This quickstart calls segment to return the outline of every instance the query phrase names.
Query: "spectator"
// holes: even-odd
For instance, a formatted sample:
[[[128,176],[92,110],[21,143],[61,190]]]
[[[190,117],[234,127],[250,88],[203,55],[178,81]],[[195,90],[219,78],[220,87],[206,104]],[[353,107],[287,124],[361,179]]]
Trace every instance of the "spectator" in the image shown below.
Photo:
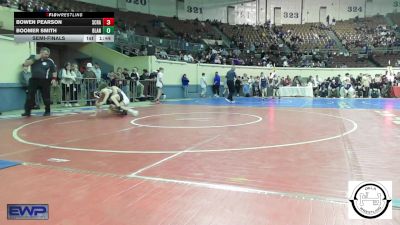
[[[295,76],[292,82],[292,86],[297,86],[298,87],[302,86],[300,79],[300,77],[299,76]]]
[[[261,72],[259,84],[261,86],[259,87],[261,91],[262,99],[263,101],[268,95],[268,90],[267,92],[269,84],[267,76],[262,72]]]
[[[143,69],[143,72],[141,76],[140,75],[140,80],[145,80],[150,79],[150,75],[147,69]]]
[[[363,90],[363,97],[365,98],[371,96],[369,95],[370,93],[370,87],[371,79],[371,75],[364,74],[362,77],[362,81],[361,79]]]
[[[67,62],[61,70],[62,77],[61,81],[62,91],[62,99],[65,104],[63,105],[66,107],[72,107],[72,103],[76,103],[77,102],[76,95],[76,88],[74,84],[76,80],[76,76],[73,70],[70,62]]]
[[[130,85],[131,91],[135,90],[135,96],[133,96],[131,97],[135,100],[133,101],[139,101],[135,98],[140,97],[140,98],[144,97],[144,86],[140,81],[140,76],[138,72],[138,68],[134,67],[132,70],[132,72],[129,76],[131,80]]]
[[[284,81],[284,86],[291,86],[292,84],[291,78],[289,76],[288,74]]]
[[[81,86],[83,77],[80,71],[77,63],[73,63],[72,66],[72,70],[75,74],[76,78],[75,83],[77,99],[78,100],[75,104],[75,106],[80,106],[78,101],[79,101],[81,94]]]
[[[30,71],[28,66],[22,65],[23,67],[23,71],[21,71],[20,75],[21,83],[26,93],[27,94],[28,94],[29,80],[31,79],[32,75]],[[34,109],[40,109],[40,92],[38,89],[35,96],[35,104],[33,108]]]
[[[369,94],[368,92],[368,97],[373,98],[379,98],[381,94],[380,91],[380,79],[375,77],[375,78],[371,80]]]
[[[271,86],[273,90],[272,96],[273,100],[277,95],[280,100],[280,94],[279,90],[280,84],[281,83],[280,80],[279,75],[275,73],[273,73],[272,82],[271,81]]]
[[[157,74],[156,83],[157,91],[157,95],[155,100],[156,104],[159,104],[160,102],[160,98],[163,93],[162,94],[162,89],[164,85],[163,80],[164,72],[164,68],[160,67],[158,72]]]
[[[243,95],[246,97],[250,97],[250,92],[249,79],[246,73],[245,73],[242,80],[243,91]]]
[[[83,75],[84,80],[84,84],[86,93],[87,106],[94,105],[95,103],[94,95],[93,94],[97,87],[97,82],[96,75],[93,71],[93,66],[91,62],[87,63],[85,71]]]
[[[260,82],[260,76],[257,76],[254,80],[252,87],[253,91],[253,96],[259,96],[261,95],[260,90],[260,86],[259,88]]]
[[[182,78],[181,79],[183,91],[183,95],[185,99],[186,98],[188,97],[188,93],[189,83],[190,82],[186,75],[187,74],[183,74]]]
[[[96,76],[97,82],[100,82],[101,80],[101,71],[100,67],[98,63],[94,63],[94,65],[93,72],[94,72]]]
[[[207,87],[207,83],[205,75],[205,73],[202,73],[202,75],[200,79],[201,92],[200,97],[204,97],[202,98],[206,97]]]
[[[238,76],[235,81],[235,88],[237,97],[241,96],[240,95],[241,90],[242,86],[242,80],[240,76]]]
[[[342,86],[340,89],[340,97],[343,98],[352,98],[354,97],[354,93],[355,91],[353,85],[352,86],[350,78],[348,78],[343,81]]]
[[[328,91],[328,96],[331,98],[335,97],[339,97],[339,91],[340,87],[338,83],[336,83],[336,79],[332,79],[332,80],[329,86]]]
[[[219,97],[220,93],[220,87],[221,79],[219,74],[217,73],[219,72],[215,72],[215,74],[213,84],[213,93],[215,97]]]
[[[322,97],[327,97],[329,96],[329,92],[330,78],[329,78],[325,80],[321,83],[319,90],[319,96]]]
[[[124,93],[129,97],[127,98],[131,98],[133,97],[132,94],[129,89],[129,85],[128,82],[132,84],[131,79],[129,71],[127,68],[124,68],[122,72],[121,71],[122,88],[121,88]]]

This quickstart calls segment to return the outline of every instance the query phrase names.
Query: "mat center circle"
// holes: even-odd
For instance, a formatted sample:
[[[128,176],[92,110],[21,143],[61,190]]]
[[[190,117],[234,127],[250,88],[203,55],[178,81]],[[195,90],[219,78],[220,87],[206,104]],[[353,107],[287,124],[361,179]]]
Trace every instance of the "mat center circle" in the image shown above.
[[[189,112],[185,113],[178,113],[160,114],[147,116],[138,118],[131,121],[131,124],[142,127],[158,128],[179,129],[191,129],[212,128],[235,127],[249,125],[257,123],[262,121],[262,117],[250,114],[237,113],[219,112]]]

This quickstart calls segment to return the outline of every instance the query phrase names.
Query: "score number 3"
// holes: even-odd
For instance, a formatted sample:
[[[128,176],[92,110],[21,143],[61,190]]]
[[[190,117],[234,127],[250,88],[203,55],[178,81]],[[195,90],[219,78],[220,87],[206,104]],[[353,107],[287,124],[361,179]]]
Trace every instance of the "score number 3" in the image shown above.
[[[114,18],[103,18],[103,26],[114,26]]]

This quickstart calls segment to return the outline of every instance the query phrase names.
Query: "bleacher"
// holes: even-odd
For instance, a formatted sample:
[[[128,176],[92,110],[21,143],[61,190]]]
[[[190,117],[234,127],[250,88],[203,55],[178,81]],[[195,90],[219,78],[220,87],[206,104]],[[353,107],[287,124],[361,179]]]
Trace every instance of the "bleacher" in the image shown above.
[[[244,46],[250,47],[252,43],[258,45],[260,44],[268,46],[272,44],[277,44],[276,39],[271,31],[267,28],[263,26],[241,25],[234,26],[227,24],[222,24],[218,26],[224,34],[232,40],[237,43],[243,42]]]
[[[330,49],[335,47],[333,40],[329,37],[327,29],[321,24],[317,23],[307,23],[309,24],[297,25],[283,25],[282,28],[283,34],[283,38],[288,45],[294,50],[298,50],[302,51],[312,49]]]
[[[175,17],[164,17],[134,12],[128,12],[74,0],[2,0],[0,3],[4,6],[30,11],[62,11],[66,12],[81,11],[114,11],[116,23],[116,41],[114,47],[121,52],[131,56],[148,54],[147,44],[160,45],[160,41],[153,41],[153,37],[165,39],[162,48],[167,49],[172,53],[182,51],[188,54],[199,55],[190,48],[186,48],[186,42],[198,43],[198,45],[204,45],[204,50],[210,47],[219,49],[219,46],[213,45],[213,41],[204,41],[202,39],[221,40],[220,34],[216,29],[220,30],[233,44],[222,48],[232,48],[229,53],[232,54],[232,50],[236,48],[242,49],[238,60],[250,65],[264,65],[267,60],[281,66],[286,54],[292,66],[305,66],[322,61],[329,62],[328,66],[335,67],[341,67],[345,65],[349,67],[367,67],[377,65],[386,66],[389,59],[394,64],[397,60],[397,54],[378,54],[374,51],[381,51],[390,52],[400,46],[400,40],[397,36],[394,28],[389,26],[384,16],[379,15],[364,19],[356,18],[344,21],[336,21],[335,25],[327,27],[319,23],[313,23],[298,25],[285,25],[271,29],[269,26],[233,25],[194,20],[180,20]],[[320,50],[338,51],[335,44],[343,44],[353,55],[348,57],[344,56],[336,56],[331,59],[327,57],[312,59],[302,60],[300,54],[310,54]],[[393,13],[387,15],[395,24],[400,24],[400,13]],[[328,34],[333,31],[342,43],[335,43]],[[362,52],[367,54],[372,50],[375,54],[360,58],[357,53]],[[283,52],[282,42],[290,46],[290,52]],[[230,56],[222,59],[231,64],[233,58]],[[149,41],[138,42],[139,38],[150,37]],[[267,59],[261,59],[260,54],[267,54]],[[290,57],[293,52],[300,55],[294,58]],[[181,44],[170,45],[174,41]],[[202,60],[200,56],[197,60]],[[372,63],[368,60],[372,58]]]
[[[159,17],[165,24],[167,26],[176,34],[187,41],[194,42],[201,42],[202,39],[220,40],[221,38],[213,28],[211,24],[206,21],[190,20],[180,20],[175,17]]]

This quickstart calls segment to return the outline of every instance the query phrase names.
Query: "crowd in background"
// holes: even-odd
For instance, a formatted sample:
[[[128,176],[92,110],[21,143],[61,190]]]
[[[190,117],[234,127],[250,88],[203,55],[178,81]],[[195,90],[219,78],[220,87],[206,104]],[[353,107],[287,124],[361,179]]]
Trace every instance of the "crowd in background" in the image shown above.
[[[308,86],[312,87],[314,97],[337,98],[367,98],[392,97],[389,88],[400,85],[400,72],[396,75],[387,72],[383,75],[379,74],[374,75],[366,74],[360,74],[356,77],[347,73],[343,76],[339,75],[322,79],[317,76],[310,76],[306,79],[299,76],[290,77],[289,75],[280,77],[278,73],[272,72],[268,75],[261,72],[261,74],[256,76],[245,74],[236,77],[234,83],[236,96],[253,97],[260,97],[265,98],[270,95],[272,98],[279,97],[279,87],[303,87]],[[212,84],[208,84],[205,73],[202,73],[200,80],[201,93],[199,97],[207,97],[207,86],[212,85],[212,97],[225,97],[229,92],[226,81],[225,76],[221,76],[217,71],[215,73]],[[185,98],[188,97],[188,90],[190,81],[185,73],[181,79]]]
[[[82,102],[81,100],[85,100],[83,103],[89,106],[94,104],[93,92],[96,91],[101,84],[106,84],[110,86],[117,86],[127,94],[131,101],[139,101],[141,98],[154,97],[149,82],[154,82],[157,76],[157,70],[150,73],[145,68],[140,75],[137,67],[132,68],[130,72],[127,68],[119,67],[114,71],[104,73],[101,69],[98,63],[87,62],[82,68],[76,63],[66,62],[63,67],[58,70],[57,81],[56,85],[51,86],[51,100],[52,104],[61,104],[65,107],[79,106]],[[20,76],[21,83],[26,91],[29,84],[29,80],[32,75],[27,66],[23,66]],[[40,92],[38,90],[35,101],[36,103],[34,109],[39,109],[41,102]]]

